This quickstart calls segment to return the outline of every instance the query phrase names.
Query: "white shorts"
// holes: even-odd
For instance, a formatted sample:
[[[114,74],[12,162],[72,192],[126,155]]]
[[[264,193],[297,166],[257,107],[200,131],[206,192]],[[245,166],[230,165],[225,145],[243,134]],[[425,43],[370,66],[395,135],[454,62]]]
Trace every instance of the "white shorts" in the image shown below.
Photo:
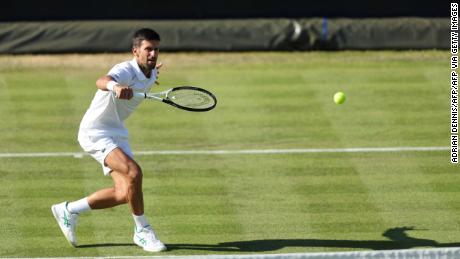
[[[83,150],[89,154],[102,165],[104,175],[109,175],[113,170],[105,165],[105,160],[108,154],[116,148],[119,147],[125,154],[134,159],[134,157],[129,143],[127,138],[120,137],[100,136],[89,136],[79,131],[78,140]]]

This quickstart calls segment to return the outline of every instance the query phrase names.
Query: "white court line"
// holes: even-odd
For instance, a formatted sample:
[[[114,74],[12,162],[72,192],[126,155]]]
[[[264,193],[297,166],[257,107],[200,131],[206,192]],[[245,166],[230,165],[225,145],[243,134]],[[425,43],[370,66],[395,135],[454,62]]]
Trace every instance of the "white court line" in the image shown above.
[[[417,152],[440,151],[447,151],[451,149],[448,147],[375,147],[370,147],[368,148],[327,148],[293,149],[258,149],[236,150],[163,150],[141,151],[134,152],[135,155],[228,155],[251,154],[278,154],[323,153],[360,153],[383,152]],[[0,153],[0,158],[16,158],[39,157],[70,157],[81,158],[88,154],[81,152],[45,152],[39,153]]]
[[[160,255],[150,256],[113,256],[91,257],[41,257],[48,259],[67,259],[74,258],[113,259],[117,258],[124,259],[143,259],[147,258],[160,259],[372,259],[374,258],[379,259],[383,258],[400,259],[416,258],[425,259],[456,259],[460,258],[460,247],[451,247],[449,248],[437,248],[415,249],[382,250],[374,251],[361,251],[339,252],[325,252],[303,253],[268,254],[250,254],[228,255],[202,255],[180,256],[164,256]],[[18,259],[27,259],[25,258],[15,258]]]

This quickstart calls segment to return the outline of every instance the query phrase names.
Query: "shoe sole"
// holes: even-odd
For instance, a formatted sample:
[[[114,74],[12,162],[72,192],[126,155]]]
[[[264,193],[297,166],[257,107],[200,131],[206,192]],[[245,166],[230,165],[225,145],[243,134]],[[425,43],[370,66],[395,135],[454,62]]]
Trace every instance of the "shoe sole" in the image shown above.
[[[56,211],[55,210],[55,206],[54,204],[51,208],[51,210],[56,221],[61,231],[66,239],[69,243],[70,244],[74,247],[78,246],[77,245],[75,241],[75,243],[70,241],[65,233],[65,231],[61,225],[60,223],[59,225],[59,217]]]
[[[134,243],[138,246],[142,248],[143,248],[144,251],[151,252],[159,252],[166,251],[167,249],[167,247],[163,245],[163,247],[162,247],[157,250],[149,250],[145,249],[142,245],[138,244],[135,239],[133,239]]]

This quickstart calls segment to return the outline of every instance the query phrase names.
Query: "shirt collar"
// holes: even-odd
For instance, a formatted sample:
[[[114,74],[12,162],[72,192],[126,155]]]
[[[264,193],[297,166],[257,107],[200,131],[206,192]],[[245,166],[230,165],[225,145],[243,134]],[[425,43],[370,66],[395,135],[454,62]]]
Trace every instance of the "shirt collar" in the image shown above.
[[[141,81],[143,81],[148,80],[140,68],[135,58],[133,58],[130,62],[135,71],[137,78]],[[151,78],[153,74],[154,76],[154,71],[152,70]]]

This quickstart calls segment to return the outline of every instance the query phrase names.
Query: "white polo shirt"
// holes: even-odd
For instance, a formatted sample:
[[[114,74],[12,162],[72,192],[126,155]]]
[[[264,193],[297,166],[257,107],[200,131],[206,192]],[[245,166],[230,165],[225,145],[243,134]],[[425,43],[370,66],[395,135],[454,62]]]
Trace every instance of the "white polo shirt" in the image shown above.
[[[93,99],[89,108],[85,114],[81,122],[79,135],[94,136],[103,136],[128,138],[128,132],[123,123],[144,99],[140,98],[133,98],[129,100],[117,99],[114,92],[109,91],[105,91],[98,89]],[[134,93],[139,92],[149,92],[157,78],[157,69],[152,70],[151,77],[147,78],[140,69],[135,59],[120,63],[116,65],[107,73],[118,83],[132,88]]]

